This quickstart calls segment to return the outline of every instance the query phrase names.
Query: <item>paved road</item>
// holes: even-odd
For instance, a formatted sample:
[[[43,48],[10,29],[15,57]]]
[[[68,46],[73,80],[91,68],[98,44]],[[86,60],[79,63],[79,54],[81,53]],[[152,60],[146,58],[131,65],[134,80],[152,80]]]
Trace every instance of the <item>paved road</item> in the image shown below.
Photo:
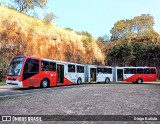
[[[8,85],[0,86],[0,97],[9,96],[21,95],[30,94],[41,92],[41,93],[44,92],[42,93],[47,92],[49,92],[53,90],[63,89],[70,88],[84,87],[92,85],[106,85],[108,84],[85,84],[81,85],[74,85],[59,87],[42,88],[35,88],[37,87],[33,88],[35,87],[31,88],[17,88],[13,86]],[[160,85],[160,82],[148,82],[144,84],[141,85]],[[119,85],[124,85],[126,84],[122,82],[120,83],[113,83],[108,85],[115,85],[121,86]],[[139,84],[135,84],[130,83],[130,84],[127,85],[137,85]]]
[[[85,84],[83,85],[76,85],[60,87],[55,87],[44,89],[37,88],[27,89],[13,89],[15,88],[7,89],[1,89],[0,92],[1,97],[0,98],[0,115],[6,114],[13,114],[26,115],[30,114],[37,115],[50,115],[59,114],[63,115],[67,114],[74,115],[160,115],[160,84],[140,84],[142,85],[136,84]]]
[[[4,86],[1,88],[0,89],[0,97],[10,96],[14,96],[25,95],[29,94],[40,93],[38,92],[43,93],[50,92],[54,90],[55,92],[55,90],[59,90],[71,88],[77,88],[77,85],[71,85],[69,86],[57,87],[43,88],[35,88],[37,87],[29,88],[18,88],[11,86]],[[78,87],[83,87],[87,85],[88,84],[83,84],[85,85],[78,85]]]

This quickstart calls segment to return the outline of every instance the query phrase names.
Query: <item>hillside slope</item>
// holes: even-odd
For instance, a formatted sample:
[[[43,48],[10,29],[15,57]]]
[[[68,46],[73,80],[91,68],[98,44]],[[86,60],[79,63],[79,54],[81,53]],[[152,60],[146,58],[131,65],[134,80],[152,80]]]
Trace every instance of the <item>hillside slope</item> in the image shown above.
[[[64,28],[57,26],[53,24],[45,24],[42,20],[35,18],[29,16],[18,12],[18,11],[11,9],[8,8],[2,5],[0,5],[0,42],[0,56],[1,60],[8,61],[13,57],[19,55],[27,55],[45,58],[58,60],[74,62],[88,64],[104,64],[104,56],[101,51],[94,39],[91,39],[85,36],[77,35],[75,32],[66,30]]]

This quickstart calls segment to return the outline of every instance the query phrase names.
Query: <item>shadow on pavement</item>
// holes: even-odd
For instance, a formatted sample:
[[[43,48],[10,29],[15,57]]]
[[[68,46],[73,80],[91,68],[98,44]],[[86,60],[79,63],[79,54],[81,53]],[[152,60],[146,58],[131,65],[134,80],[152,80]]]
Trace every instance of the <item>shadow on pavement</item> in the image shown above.
[[[155,82],[153,82],[147,83],[149,82],[140,84],[134,83],[130,83],[126,82],[128,83],[122,82],[117,82],[119,83],[115,82],[110,82],[112,83],[84,83],[80,85],[75,85],[77,84],[73,85],[69,85],[59,86],[54,86],[46,88],[36,87],[23,88],[15,87],[9,88],[12,90],[18,90],[23,91],[27,90],[25,91],[30,90],[41,89],[45,90],[46,89],[50,89],[54,88],[52,89],[57,88],[55,89],[59,88],[57,89],[61,88],[59,89],[64,88],[76,88],[85,87],[87,85],[93,85],[91,86],[96,85],[123,85],[121,84],[126,85],[159,85],[160,87],[160,83],[158,82],[159,83]]]

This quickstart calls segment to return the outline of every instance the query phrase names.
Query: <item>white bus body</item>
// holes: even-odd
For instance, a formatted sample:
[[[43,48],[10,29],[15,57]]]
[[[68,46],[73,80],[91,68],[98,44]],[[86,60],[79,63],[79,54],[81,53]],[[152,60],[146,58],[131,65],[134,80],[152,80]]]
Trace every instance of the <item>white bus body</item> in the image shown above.
[[[107,82],[105,83],[113,82],[113,74],[112,67],[106,66],[89,65],[85,65],[85,82],[95,83],[102,82]]]

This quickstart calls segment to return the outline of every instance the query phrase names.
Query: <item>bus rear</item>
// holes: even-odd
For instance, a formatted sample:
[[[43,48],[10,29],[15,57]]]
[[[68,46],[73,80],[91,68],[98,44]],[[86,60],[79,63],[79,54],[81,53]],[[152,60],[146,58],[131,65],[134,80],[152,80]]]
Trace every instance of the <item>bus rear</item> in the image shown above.
[[[144,82],[152,82],[157,80],[158,78],[158,72],[156,68],[157,67],[115,67],[115,72],[114,70],[115,77],[115,81],[118,82],[122,82],[120,81],[127,82],[135,82],[140,84]]]

